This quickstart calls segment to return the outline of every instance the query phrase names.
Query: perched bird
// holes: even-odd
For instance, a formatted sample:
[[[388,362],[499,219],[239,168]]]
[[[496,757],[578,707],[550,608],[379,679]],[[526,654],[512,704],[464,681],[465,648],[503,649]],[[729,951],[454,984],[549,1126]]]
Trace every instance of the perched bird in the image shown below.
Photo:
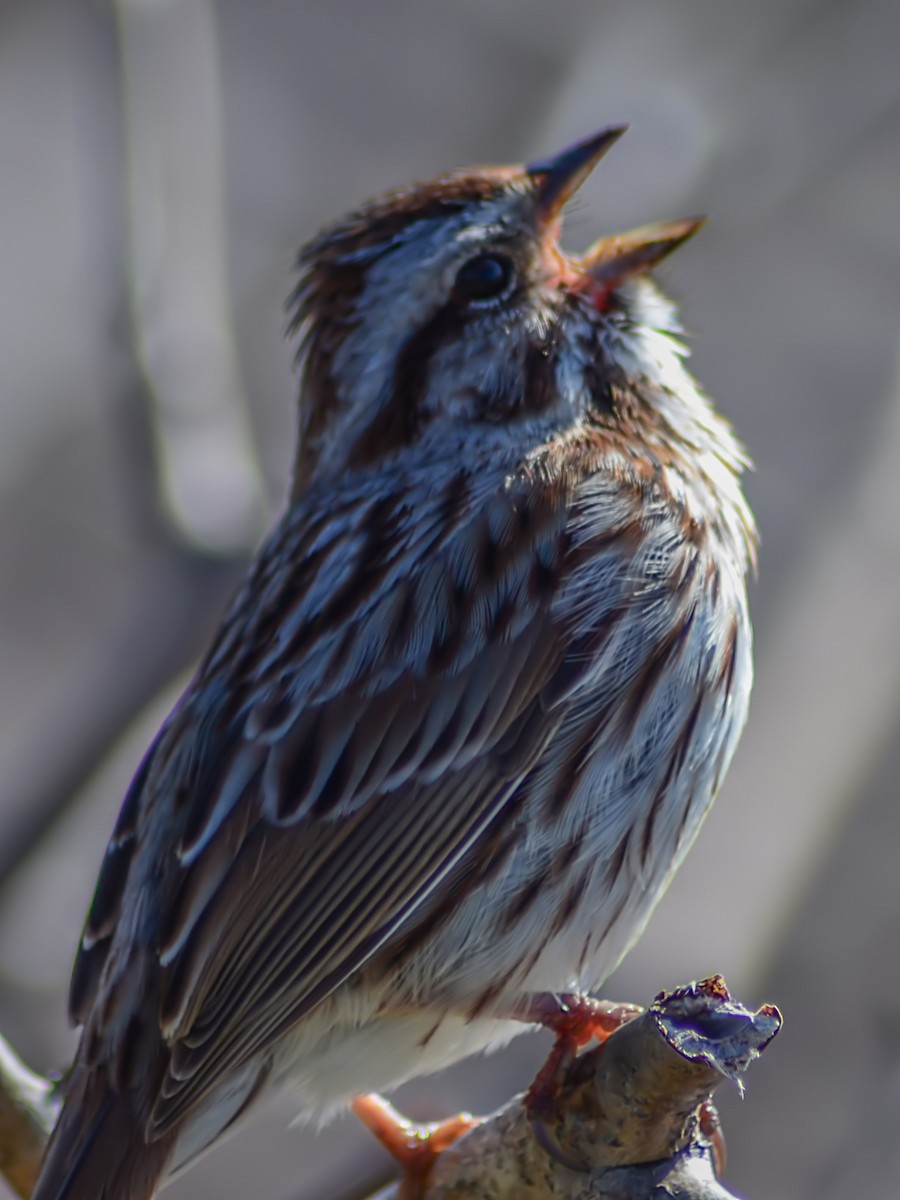
[[[193,680],[149,749],[129,789],[105,855],[72,977],[69,1010],[83,1032],[34,1200],[144,1200],[236,1123],[265,1089],[290,1079],[305,1113],[325,1117],[365,1090],[386,1088],[508,1039],[531,1020],[551,1024],[560,996],[597,988],[636,938],[699,828],[727,768],[746,716],[752,673],[745,579],[754,557],[755,527],[738,482],[746,460],[731,431],[686,371],[676,314],[645,273],[699,227],[687,219],[602,239],[578,259],[557,246],[561,207],[624,129],[615,126],[527,168],[482,168],[442,176],[377,199],[326,230],[300,254],[293,326],[302,335],[299,444],[288,508],[257,556]]]

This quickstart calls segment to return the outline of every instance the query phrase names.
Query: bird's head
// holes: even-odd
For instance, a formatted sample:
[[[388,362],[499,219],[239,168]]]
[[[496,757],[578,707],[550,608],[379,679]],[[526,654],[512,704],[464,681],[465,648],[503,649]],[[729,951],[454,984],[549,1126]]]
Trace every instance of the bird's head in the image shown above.
[[[562,208],[626,128],[613,125],[554,156],[525,166],[468,169],[387,194],[327,229],[300,254],[301,277],[292,301],[293,325],[302,329],[301,441],[296,474],[298,491],[314,479],[375,465],[426,436],[432,440],[461,427],[514,426],[523,420],[565,424],[587,409],[610,416],[628,362],[616,362],[618,336],[640,320],[640,277],[696,231],[702,219],[679,220],[601,239],[579,258],[565,254],[559,245]],[[672,322],[671,311],[653,289],[650,303],[661,326]]]

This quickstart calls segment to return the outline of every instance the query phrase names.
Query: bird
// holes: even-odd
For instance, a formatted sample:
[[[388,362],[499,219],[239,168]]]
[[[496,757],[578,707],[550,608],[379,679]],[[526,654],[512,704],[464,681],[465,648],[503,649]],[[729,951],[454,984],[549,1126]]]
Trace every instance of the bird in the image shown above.
[[[700,827],[721,784],[747,716],[753,669],[746,583],[756,561],[756,527],[740,484],[747,453],[686,368],[687,350],[676,311],[649,272],[700,227],[702,218],[679,219],[601,238],[579,257],[559,247],[563,207],[627,127],[615,124],[528,166],[460,169],[383,195],[327,227],[300,252],[288,328],[298,343],[300,431],[285,511],[255,557],[195,674],[139,764],[108,843],[72,973],[68,1011],[82,1033],[33,1200],[145,1200],[224,1136],[273,1087],[292,1086],[304,1119],[323,1121],[368,1091],[382,1090],[502,1043],[596,991],[636,939]]]

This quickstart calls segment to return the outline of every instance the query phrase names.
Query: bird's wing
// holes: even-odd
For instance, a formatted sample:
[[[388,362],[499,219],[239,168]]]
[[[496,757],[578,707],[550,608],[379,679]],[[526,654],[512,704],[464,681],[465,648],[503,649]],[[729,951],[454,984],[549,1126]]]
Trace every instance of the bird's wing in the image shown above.
[[[443,489],[400,490],[379,499],[351,493],[291,518],[258,560],[192,687],[149,754],[126,801],[100,879],[72,984],[71,1011],[108,1042],[107,1057],[128,1052],[129,1010],[141,1005],[133,962],[152,951],[159,1029],[171,1053],[150,1122],[155,1136],[172,1127],[232,1070],[271,1044],[372,956],[429,896],[434,898],[464,855],[477,857],[519,781],[542,752],[593,657],[587,644],[573,643],[552,613],[552,600],[569,556],[566,497],[559,485],[516,487],[461,474]],[[594,519],[593,544],[579,553],[625,559],[612,506],[607,529]],[[628,572],[610,570],[608,592],[594,598],[597,631],[624,600]]]

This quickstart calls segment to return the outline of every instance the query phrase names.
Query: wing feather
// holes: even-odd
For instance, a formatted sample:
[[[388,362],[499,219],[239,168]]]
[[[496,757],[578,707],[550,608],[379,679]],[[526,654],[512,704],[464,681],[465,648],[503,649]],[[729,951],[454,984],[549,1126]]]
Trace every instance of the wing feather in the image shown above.
[[[507,701],[482,722],[477,751],[461,751],[487,707],[481,665],[472,663],[453,707],[441,708],[446,699],[421,686],[396,719],[411,722],[413,708],[433,722],[435,711],[443,711],[442,729],[451,731],[448,737],[429,731],[430,745],[420,745],[412,782],[405,771],[395,788],[387,787],[383,771],[378,793],[336,825],[313,815],[282,829],[263,822],[247,837],[199,922],[164,975],[163,1011],[170,1014],[165,1033],[174,1046],[171,1075],[153,1115],[160,1132],[171,1125],[221,1078],[298,1020],[372,956],[446,876],[507,801],[520,776],[539,755],[558,718],[546,716],[522,738],[522,715],[531,713],[541,685],[550,681],[561,657],[558,640],[543,621],[529,630],[529,646],[510,642],[505,649],[505,664],[494,661],[494,678]],[[525,695],[515,685],[524,673],[532,682]],[[396,746],[408,747],[411,727],[408,723]],[[536,672],[532,657],[539,659],[544,669]]]
[[[96,998],[88,1020],[102,1023],[103,993],[113,995],[133,955],[154,948],[160,1036],[169,1048],[169,1065],[149,1121],[153,1136],[162,1136],[244,1062],[261,1052],[368,961],[428,900],[437,902],[552,738],[593,661],[583,647],[613,625],[634,588],[626,570],[614,564],[587,625],[565,626],[554,608],[555,592],[565,581],[571,544],[571,496],[557,483],[504,479],[475,471],[435,491],[431,471],[404,485],[390,501],[349,487],[335,497],[296,507],[257,562],[190,690],[162,733],[129,807],[130,867],[102,905],[119,918],[113,934],[103,913],[105,967],[85,943],[78,1011],[83,1016],[87,993]],[[625,561],[634,551],[632,526],[626,550],[617,545],[618,506],[591,515],[600,554]],[[115,1028],[99,1029],[112,1056],[129,1014],[120,1014]]]

